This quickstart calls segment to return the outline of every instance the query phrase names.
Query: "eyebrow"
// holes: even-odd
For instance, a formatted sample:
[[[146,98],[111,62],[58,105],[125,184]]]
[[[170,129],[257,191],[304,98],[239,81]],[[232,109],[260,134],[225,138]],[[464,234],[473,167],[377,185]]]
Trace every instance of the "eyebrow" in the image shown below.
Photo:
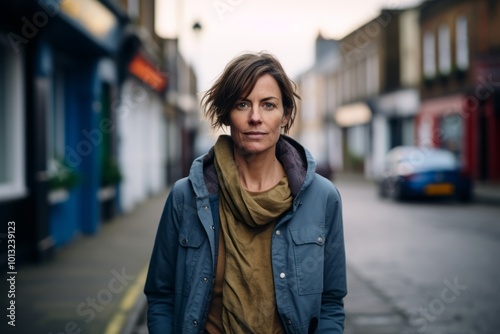
[[[279,100],[279,98],[272,96],[264,98],[263,97],[262,101],[267,101],[273,99]]]
[[[268,96],[270,97],[266,97],[262,99],[260,100],[262,101],[268,101],[274,99],[279,101],[279,98],[272,96]],[[240,98],[239,101],[251,101],[247,98]]]

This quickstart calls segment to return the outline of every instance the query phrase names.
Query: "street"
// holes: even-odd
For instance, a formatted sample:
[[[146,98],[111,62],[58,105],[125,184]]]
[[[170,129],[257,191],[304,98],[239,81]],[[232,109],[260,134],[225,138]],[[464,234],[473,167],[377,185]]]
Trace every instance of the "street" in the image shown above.
[[[364,180],[338,180],[337,185],[343,198],[344,222],[349,281],[360,281],[386,305],[387,311],[367,307],[367,301],[356,290],[359,284],[351,286],[346,302],[347,318],[346,333],[376,333],[399,334],[418,333],[461,334],[498,333],[500,326],[500,268],[498,258],[500,251],[500,207],[482,205],[477,203],[466,205],[454,202],[418,202],[400,203],[390,200],[378,198],[373,184]],[[375,330],[380,325],[381,331]]]
[[[340,190],[343,202],[344,228],[347,258],[349,293],[345,301],[346,313],[345,334],[497,334],[500,327],[500,268],[497,257],[500,252],[500,207],[476,203],[466,205],[450,201],[405,202],[401,203],[377,197],[375,187],[371,182],[358,178],[340,178],[334,182]],[[142,322],[135,330],[136,334],[148,333]]]

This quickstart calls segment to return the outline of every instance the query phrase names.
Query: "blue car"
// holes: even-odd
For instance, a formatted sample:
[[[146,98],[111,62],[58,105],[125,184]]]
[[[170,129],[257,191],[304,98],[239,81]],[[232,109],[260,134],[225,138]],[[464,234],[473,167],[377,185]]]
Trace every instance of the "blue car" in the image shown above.
[[[452,152],[442,149],[412,146],[400,146],[394,148],[388,152],[385,159],[382,173],[377,181],[379,194],[382,197],[390,197],[399,200],[417,198],[435,198],[442,197],[455,198],[461,201],[467,202],[472,200],[473,189],[471,177],[466,174],[462,170],[459,162]]]

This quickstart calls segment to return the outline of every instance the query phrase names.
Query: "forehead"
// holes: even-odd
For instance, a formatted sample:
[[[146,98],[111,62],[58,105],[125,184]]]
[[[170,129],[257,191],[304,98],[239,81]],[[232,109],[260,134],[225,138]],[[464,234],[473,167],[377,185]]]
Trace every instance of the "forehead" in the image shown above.
[[[260,77],[257,80],[253,88],[248,95],[251,95],[255,93],[260,93],[265,94],[267,93],[274,97],[280,98],[281,96],[281,91],[277,82],[275,78],[269,74],[265,74]]]

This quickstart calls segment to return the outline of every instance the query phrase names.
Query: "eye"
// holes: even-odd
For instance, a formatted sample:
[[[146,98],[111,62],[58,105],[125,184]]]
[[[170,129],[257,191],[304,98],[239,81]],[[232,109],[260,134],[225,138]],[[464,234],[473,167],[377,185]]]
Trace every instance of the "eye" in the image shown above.
[[[242,102],[237,103],[236,108],[236,109],[241,110],[247,110],[249,107],[249,103],[244,101]]]
[[[265,102],[263,105],[264,109],[269,110],[271,110],[277,107],[276,106],[274,103],[269,102]]]

